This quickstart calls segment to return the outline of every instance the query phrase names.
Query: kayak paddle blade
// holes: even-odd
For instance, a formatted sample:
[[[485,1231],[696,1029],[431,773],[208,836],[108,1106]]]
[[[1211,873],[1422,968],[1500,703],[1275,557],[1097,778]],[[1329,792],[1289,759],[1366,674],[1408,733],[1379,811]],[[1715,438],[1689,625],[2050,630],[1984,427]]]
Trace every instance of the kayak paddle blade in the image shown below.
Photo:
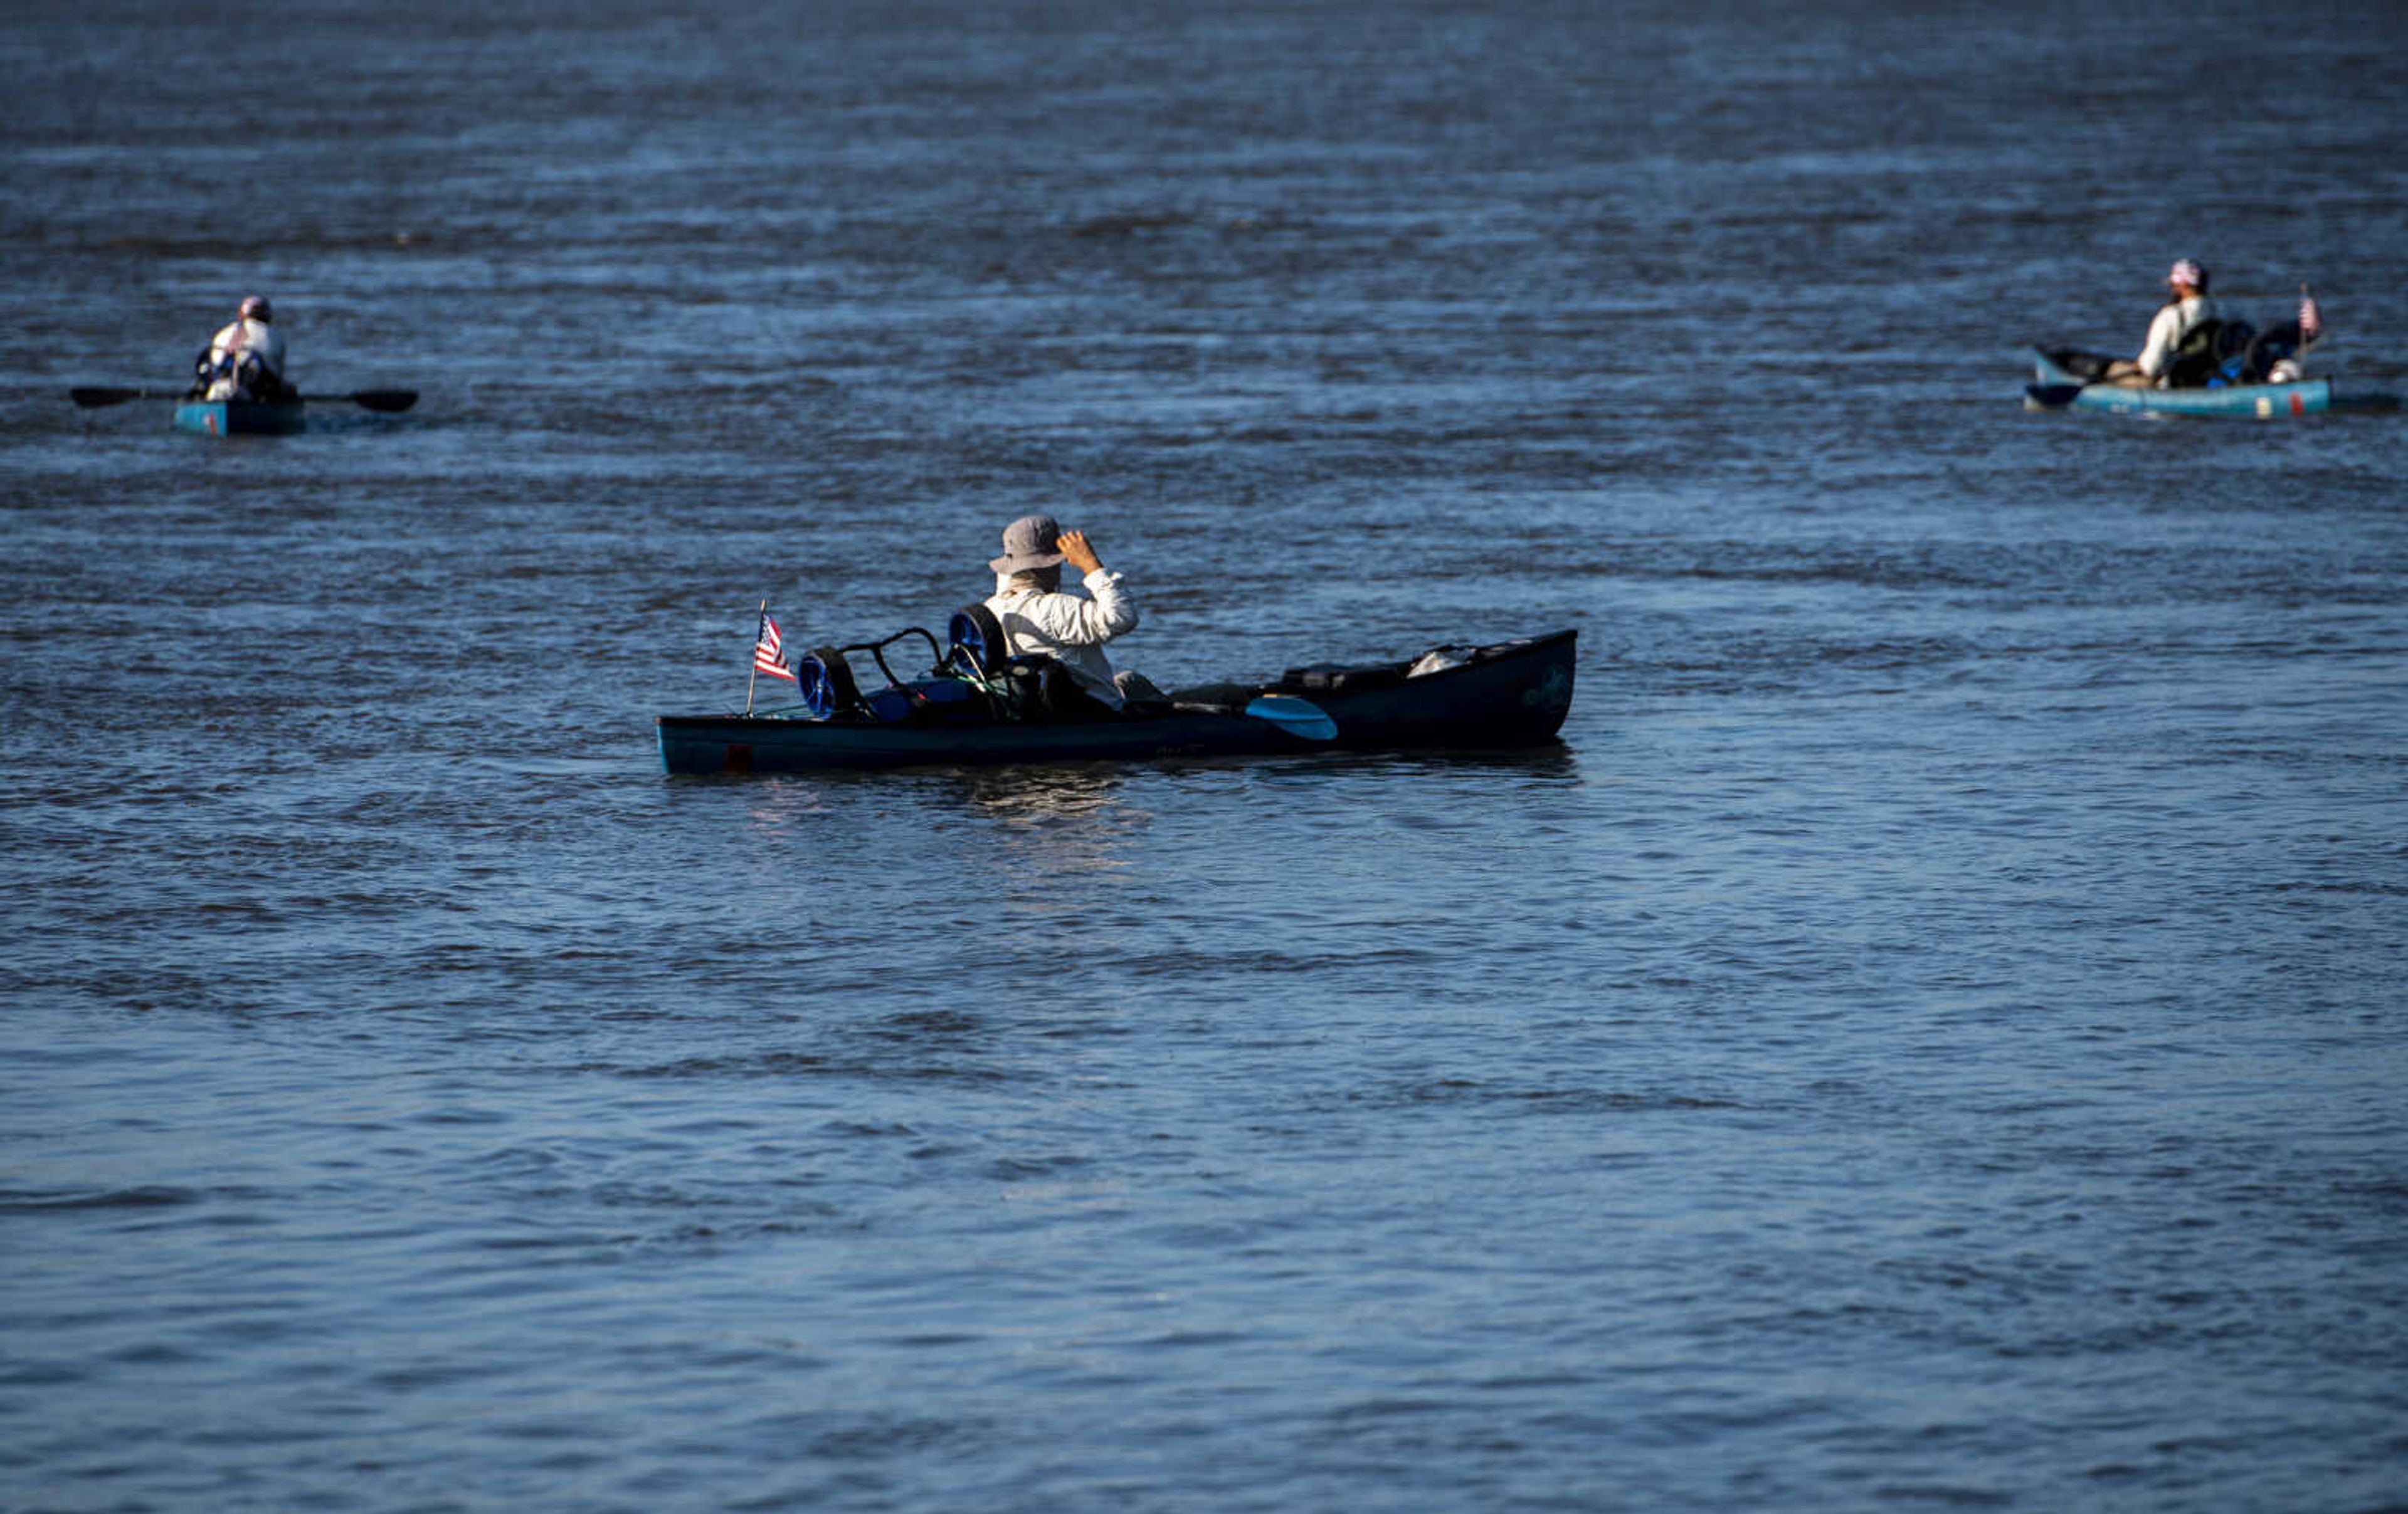
[[[1308,700],[1291,696],[1267,695],[1253,699],[1243,709],[1244,715],[1268,722],[1303,740],[1321,742],[1334,740],[1338,734],[1337,723],[1326,713]]]
[[[165,397],[147,390],[136,388],[100,386],[77,386],[70,389],[70,396],[75,404],[82,408],[101,408],[150,397]]]

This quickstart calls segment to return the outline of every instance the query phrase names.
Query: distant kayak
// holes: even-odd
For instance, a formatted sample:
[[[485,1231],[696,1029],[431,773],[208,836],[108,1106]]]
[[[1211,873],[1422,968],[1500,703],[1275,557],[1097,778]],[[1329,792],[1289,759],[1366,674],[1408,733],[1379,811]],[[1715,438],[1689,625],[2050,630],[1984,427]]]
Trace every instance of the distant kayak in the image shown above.
[[[246,400],[186,400],[176,405],[171,424],[176,430],[218,437],[244,434],[283,435],[300,432],[306,428],[305,401],[298,398],[268,402]]]
[[[804,704],[753,714],[660,715],[655,724],[664,771],[672,773],[753,772],[1297,753],[1320,748],[1508,747],[1552,742],[1569,712],[1574,681],[1575,630],[1480,646],[1436,648],[1414,658],[1351,667],[1323,665],[1291,670],[1274,684],[1226,684],[1173,696],[1165,705],[1119,712],[1051,698],[1050,659],[1014,658],[993,668],[980,653],[978,633],[956,615],[953,646],[937,650],[925,631],[909,631],[873,646],[822,650],[805,660]],[[844,652],[867,652],[885,670],[885,649],[907,637],[927,637],[939,665],[923,678],[896,679],[867,698],[854,687]]]
[[[2026,386],[2027,410],[2077,410],[2266,419],[2297,417],[2340,411],[2377,411],[2400,409],[2400,397],[2340,388],[2330,379],[2307,379],[2283,383],[2232,383],[2180,388],[2130,387],[2084,377],[2102,370],[2106,356],[2071,349],[2033,350],[2035,382]]]

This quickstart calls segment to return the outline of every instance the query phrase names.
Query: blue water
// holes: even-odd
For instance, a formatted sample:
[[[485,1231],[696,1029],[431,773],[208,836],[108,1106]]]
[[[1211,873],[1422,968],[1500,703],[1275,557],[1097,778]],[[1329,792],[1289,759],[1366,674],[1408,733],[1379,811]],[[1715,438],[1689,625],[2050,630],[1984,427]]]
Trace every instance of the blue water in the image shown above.
[[[325,0],[241,17],[108,0],[0,30],[0,259],[24,336],[0,395],[0,1508],[480,1509],[2397,1509],[2408,1471],[2408,415],[2175,423],[2022,411],[2026,343],[2137,348],[2166,262],[2200,257],[2231,312],[2280,320],[2310,283],[2334,330],[2316,368],[2408,394],[2408,38],[2389,7],[1927,11],[1911,6],[822,6],[383,7]],[[1120,659],[1166,685],[1579,627],[1581,684],[1561,747],[1493,754],[697,780],[661,775],[652,716],[738,708],[760,599],[798,645],[881,636],[978,597],[1002,524],[1035,508],[1087,527],[1147,611]],[[161,403],[78,411],[70,384],[178,385],[205,336],[251,291],[276,298],[305,390],[420,389],[404,417],[322,401],[302,437],[212,441],[170,434]]]

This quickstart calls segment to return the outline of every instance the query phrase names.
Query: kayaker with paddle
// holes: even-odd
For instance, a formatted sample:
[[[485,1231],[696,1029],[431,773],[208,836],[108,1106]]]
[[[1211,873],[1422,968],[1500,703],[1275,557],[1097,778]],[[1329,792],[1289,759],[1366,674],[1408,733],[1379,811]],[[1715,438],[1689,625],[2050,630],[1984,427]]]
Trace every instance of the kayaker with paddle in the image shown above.
[[[2186,337],[2202,324],[2216,318],[2214,304],[2206,293],[2210,275],[2199,262],[2184,257],[2172,264],[2167,279],[2170,297],[2153,318],[2143,348],[2136,360],[2114,360],[2108,365],[2103,379],[2126,387],[2165,387],[2170,369]]]
[[[1082,690],[1112,710],[1124,709],[1130,700],[1152,701],[1165,698],[1143,675],[1133,671],[1115,673],[1103,650],[1105,644],[1138,627],[1140,612],[1124,587],[1122,574],[1105,570],[1083,530],[1062,530],[1052,515],[1033,514],[1012,522],[1002,533],[1003,555],[989,561],[996,578],[996,593],[983,602],[1002,629],[1010,655],[1048,655],[1070,673]],[[1061,565],[1066,561],[1081,571],[1088,598],[1060,591]]]
[[[292,397],[294,392],[283,378],[287,339],[274,326],[272,305],[267,298],[255,295],[243,298],[236,318],[214,334],[208,348],[196,360],[196,376],[190,397],[196,399],[273,401]]]

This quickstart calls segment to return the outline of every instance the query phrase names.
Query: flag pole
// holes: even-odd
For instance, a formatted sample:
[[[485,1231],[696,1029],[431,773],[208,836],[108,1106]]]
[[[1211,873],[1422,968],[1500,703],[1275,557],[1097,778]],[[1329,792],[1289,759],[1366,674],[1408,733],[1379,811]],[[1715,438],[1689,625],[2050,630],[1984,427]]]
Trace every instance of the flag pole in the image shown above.
[[[748,663],[747,700],[745,714],[748,717],[752,714],[754,697],[754,685],[757,678],[759,623],[756,619],[756,639],[754,655]],[[756,614],[766,617],[766,596],[761,601]]]

